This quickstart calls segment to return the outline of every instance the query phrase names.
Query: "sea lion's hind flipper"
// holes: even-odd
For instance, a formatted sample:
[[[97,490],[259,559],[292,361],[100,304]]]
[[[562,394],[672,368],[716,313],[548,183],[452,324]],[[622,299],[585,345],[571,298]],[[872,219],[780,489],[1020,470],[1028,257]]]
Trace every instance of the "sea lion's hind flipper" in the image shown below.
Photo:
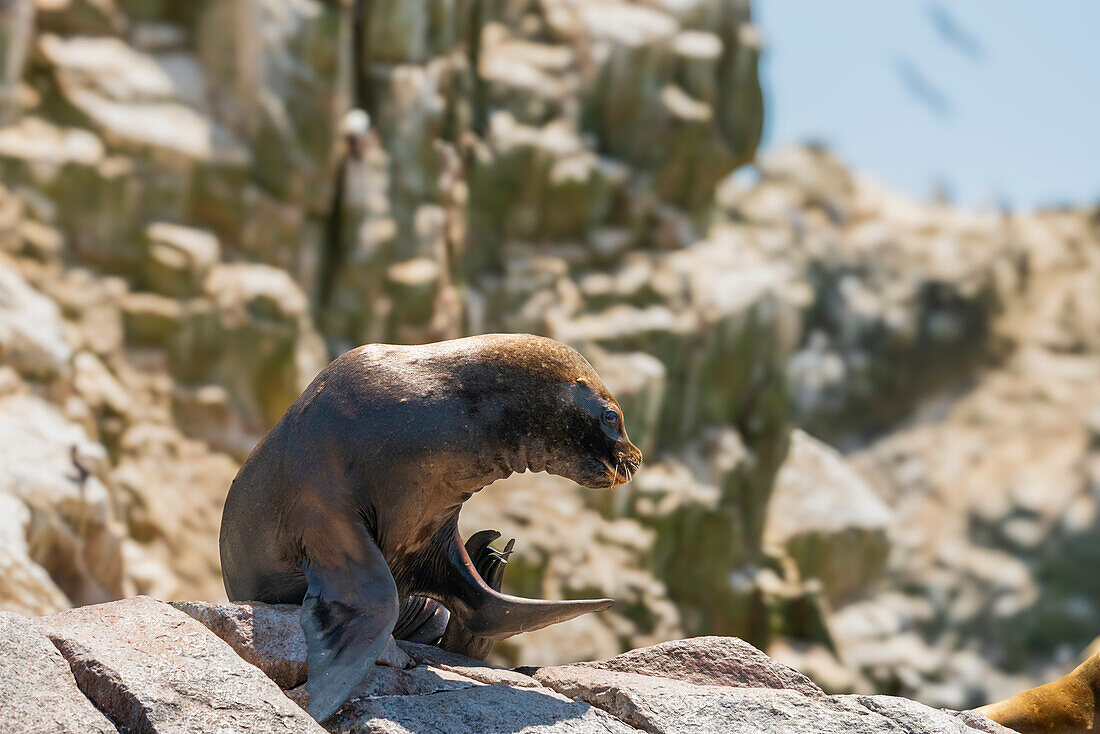
[[[502,552],[491,547],[491,543],[501,537],[500,532],[493,530],[482,530],[469,537],[464,545],[470,559],[478,573],[490,588],[497,592],[501,590],[504,569],[513,550],[515,539],[510,539]]]
[[[456,534],[449,553],[450,569],[458,583],[452,584],[456,604],[450,606],[453,623],[458,623],[476,637],[498,640],[572,619],[583,614],[607,609],[615,602],[611,599],[556,601],[522,598],[500,593],[488,584]],[[503,570],[498,566],[503,555],[494,551],[483,560],[491,561],[493,566],[487,573],[492,577],[499,577]]]
[[[397,639],[429,645],[437,644],[446,630],[450,616],[449,611],[438,601],[422,596],[410,596],[401,601],[398,619],[392,635]]]
[[[495,594],[469,618],[461,621],[475,636],[498,640],[570,620],[581,615],[606,609],[613,605],[614,599],[602,599],[557,601],[521,598],[503,594]]]
[[[516,539],[510,539],[501,552],[491,548],[486,552],[484,563],[474,562],[480,574],[489,586],[496,591],[501,591],[504,570],[514,549]]]
[[[465,549],[475,569],[490,589],[499,592],[502,586],[504,569],[513,550],[515,541],[509,540],[503,551],[497,551],[490,544],[501,536],[496,530],[483,530],[469,537],[465,544]],[[485,660],[493,647],[494,639],[475,635],[463,626],[452,614],[438,645],[443,649],[476,659]]]
[[[303,568],[309,583],[300,616],[307,646],[308,678],[306,689],[310,695],[308,713],[319,721],[324,721],[337,711],[368,672],[389,639],[398,615],[398,593],[390,570],[377,546],[364,533],[360,546],[341,564],[306,563]]]

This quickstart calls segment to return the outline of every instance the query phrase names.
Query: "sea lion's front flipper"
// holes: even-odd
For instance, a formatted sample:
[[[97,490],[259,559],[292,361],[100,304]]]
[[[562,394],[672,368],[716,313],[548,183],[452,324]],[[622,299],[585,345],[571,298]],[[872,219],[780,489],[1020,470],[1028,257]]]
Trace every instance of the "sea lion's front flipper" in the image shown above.
[[[583,614],[606,609],[614,603],[613,599],[554,601],[522,598],[500,593],[489,586],[482,578],[456,532],[448,554],[449,571],[458,577],[449,585],[453,600],[447,605],[455,619],[474,636],[498,640],[572,619]]]
[[[339,536],[339,541],[353,544],[354,548],[341,548],[341,563],[334,563],[331,546],[325,556],[325,563],[307,562],[303,569],[308,581],[308,588],[301,610],[301,622],[307,645],[308,678],[306,689],[310,695],[308,714],[323,722],[340,708],[368,671],[389,640],[398,615],[398,593],[393,577],[381,552],[364,531],[360,537],[349,539],[346,534]]]

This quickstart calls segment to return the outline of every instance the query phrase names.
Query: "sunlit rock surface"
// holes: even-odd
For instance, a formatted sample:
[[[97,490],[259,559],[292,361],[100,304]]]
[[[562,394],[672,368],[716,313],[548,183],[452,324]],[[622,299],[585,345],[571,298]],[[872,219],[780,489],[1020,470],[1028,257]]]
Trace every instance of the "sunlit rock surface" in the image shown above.
[[[882,696],[828,696],[806,678],[737,638],[706,637],[675,641],[591,663],[510,670],[417,644],[401,643],[415,664],[402,670],[375,664],[344,706],[321,727],[299,707],[309,704],[298,675],[286,677],[288,661],[304,659],[304,641],[296,624],[298,607],[184,602],[171,606],[143,596],[32,619],[0,612],[0,648],[21,658],[0,673],[0,722],[9,730],[188,732],[238,730],[348,733],[428,731],[469,732],[502,731],[600,733],[644,731],[660,734],[693,730],[708,732],[959,732],[1009,732],[976,713],[939,710],[905,699]],[[32,713],[25,704],[31,697],[53,706]]]

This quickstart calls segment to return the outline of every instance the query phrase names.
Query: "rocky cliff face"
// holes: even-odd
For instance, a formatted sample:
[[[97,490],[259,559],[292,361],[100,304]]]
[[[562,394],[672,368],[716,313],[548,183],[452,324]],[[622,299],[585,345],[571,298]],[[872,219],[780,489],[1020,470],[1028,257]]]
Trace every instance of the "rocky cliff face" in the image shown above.
[[[4,173],[4,407],[12,513],[12,608],[41,612],[142,592],[220,598],[215,538],[220,502],[237,463],[331,354],[368,340],[416,341],[489,330],[530,330],[568,340],[595,357],[628,407],[628,420],[647,448],[696,444],[710,499],[672,519],[582,498],[566,483],[555,516],[576,526],[590,550],[565,554],[563,537],[542,521],[517,534],[524,545],[508,582],[533,594],[566,595],[585,587],[614,589],[625,611],[593,625],[577,655],[603,653],[674,636],[681,630],[678,603],[701,604],[706,593],[687,583],[669,593],[662,579],[683,571],[681,532],[702,517],[720,556],[694,566],[700,583],[721,586],[728,572],[759,553],[763,495],[782,455],[784,435],[776,381],[765,377],[772,415],[748,438],[729,426],[751,371],[725,381],[722,361],[759,345],[761,364],[775,361],[768,323],[749,324],[755,302],[712,308],[714,284],[692,284],[690,261],[668,269],[666,293],[651,292],[642,271],[638,295],[600,292],[599,278],[627,254],[682,250],[704,231],[715,182],[753,154],[762,122],[755,62],[760,49],[744,2],[678,5],[608,2],[319,3],[248,0],[191,4],[186,10],[153,3],[6,3],[0,23],[13,40],[5,60],[10,99],[0,137],[0,168]],[[692,628],[740,629],[746,594],[719,592]],[[721,406],[681,387],[688,378],[728,384]],[[518,504],[522,524],[551,510],[543,500]],[[541,477],[515,488],[514,497],[542,496]],[[695,339],[711,323],[723,331],[717,342]],[[369,130],[346,112],[355,106],[371,114]],[[731,548],[722,540],[727,522],[740,525]],[[727,511],[712,506],[717,491],[735,502]],[[505,525],[500,509],[474,519]],[[610,309],[611,332],[592,333]]]
[[[742,0],[682,2],[225,0],[185,3],[127,0],[15,0],[0,3],[0,500],[0,607],[33,616],[145,592],[163,598],[222,599],[216,540],[221,503],[239,461],[331,355],[361,342],[430,340],[486,331],[533,331],[568,342],[590,357],[620,401],[648,464],[630,485],[599,495],[546,475],[514,477],[479,494],[463,512],[464,533],[494,527],[519,540],[504,583],[511,592],[549,598],[613,595],[616,608],[498,645],[498,663],[553,666],[696,634],[737,635],[807,669],[835,692],[896,691],[955,709],[982,703],[1068,662],[1100,625],[1092,580],[1095,429],[1089,380],[1095,366],[1097,220],[1092,212],[974,213],[899,198],[812,147],[757,158],[753,178],[727,175],[754,155],[762,114],[756,68],[760,45]],[[1027,443],[1036,426],[1052,426],[1049,448]],[[858,451],[854,463],[821,442]]]
[[[0,633],[7,662],[0,680],[0,694],[5,704],[0,715],[5,731],[141,732],[278,731],[341,733],[430,731],[465,732],[503,731],[599,733],[624,732],[803,732],[1009,732],[979,714],[932,709],[909,700],[883,696],[826,696],[812,681],[736,638],[703,637],[634,650],[606,661],[514,670],[492,666],[428,646],[401,642],[410,659],[405,668],[374,666],[347,704],[321,727],[298,707],[309,702],[301,686],[307,672],[297,607],[195,603],[164,604],[144,596],[35,618],[0,612]],[[28,703],[53,703],[47,710]]]
[[[928,403],[919,419],[854,454],[853,461],[895,509],[894,550],[889,565],[887,594],[854,609],[847,623],[851,655],[876,685],[950,706],[984,697],[991,701],[1010,694],[1035,679],[1052,679],[1067,671],[1097,635],[1100,601],[1090,575],[1097,562],[1097,416],[1100,357],[1093,336],[1100,305],[1094,289],[1083,285],[1095,278],[1100,229],[1094,212],[1049,212],[1029,219],[1012,218],[1012,237],[1027,256],[1027,288],[1014,298],[995,330],[1006,356],[978,372],[953,394]],[[900,629],[914,632],[902,653],[897,642],[887,659],[908,658],[914,662],[891,669],[872,663],[868,648],[890,636]],[[877,632],[855,630],[869,609],[877,609]],[[958,687],[952,682],[973,677],[983,682]]]

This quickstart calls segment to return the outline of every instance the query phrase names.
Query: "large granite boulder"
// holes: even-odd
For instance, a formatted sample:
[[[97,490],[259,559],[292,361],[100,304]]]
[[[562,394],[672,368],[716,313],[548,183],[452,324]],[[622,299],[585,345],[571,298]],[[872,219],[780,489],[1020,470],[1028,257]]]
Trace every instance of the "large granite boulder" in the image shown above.
[[[582,663],[576,665],[605,671],[622,672],[673,679],[698,685],[714,685],[752,688],[789,689],[811,696],[822,695],[821,689],[804,675],[772,660],[758,649],[738,638],[726,637],[699,637],[662,643],[651,647],[632,650],[605,661]],[[556,670],[570,670],[575,666],[565,666]]]
[[[15,269],[0,262],[0,360],[22,372],[50,376],[55,375],[66,368],[72,356],[72,350],[63,337],[61,315],[56,303],[37,291],[25,281]]]
[[[281,731],[308,732],[324,731],[306,713],[283,695],[277,685],[196,621],[165,604],[146,597],[136,597],[104,605],[74,609],[41,619],[38,625],[67,660],[82,692],[122,730],[138,732]]]
[[[998,734],[1009,732],[978,714],[933,709],[910,700],[884,696],[827,696],[810,680],[736,638],[705,637],[668,642],[601,661],[555,667],[506,669],[423,645],[402,643],[414,664],[404,669],[375,666],[343,707],[323,727],[334,734],[444,731],[457,733],[495,731],[583,733],[670,732],[906,732],[910,734],[981,731]],[[0,642],[21,660],[0,677],[4,721],[26,726],[30,715],[19,696],[31,696],[34,681],[49,688],[41,694],[66,703],[42,712],[28,731],[113,731],[112,727],[134,732],[245,731],[324,731],[299,708],[309,701],[300,683],[304,675],[304,645],[297,625],[297,608],[290,605],[178,603],[172,607],[144,596],[33,619],[0,614]]]
[[[298,686],[306,681],[308,670],[304,635],[301,630],[300,607],[292,605],[242,604],[220,604],[205,602],[180,601],[170,605],[187,614],[204,625],[234,649],[243,659],[259,668],[284,690]]]
[[[505,731],[546,732],[680,732],[692,727],[707,732],[973,732],[1008,733],[978,713],[937,710],[908,699],[862,695],[826,695],[813,681],[735,637],[695,637],[638,649],[606,660],[556,667],[507,669],[424,645],[399,643],[411,659],[412,667],[374,667],[340,711],[324,724],[332,733],[432,731],[463,732]],[[109,689],[135,693],[126,715],[158,716],[156,731],[177,731],[189,715],[212,716],[202,706],[215,695],[205,688],[231,665],[232,650],[253,664],[250,675],[217,694],[238,701],[236,710],[254,715],[255,697],[267,701],[268,690],[252,682],[262,669],[299,705],[307,705],[309,696],[300,685],[306,677],[305,643],[298,625],[297,605],[173,603],[218,636],[204,635],[197,623],[153,600],[142,598],[44,617],[38,623],[69,659],[83,690],[95,701]],[[174,666],[156,679],[183,681],[206,667],[210,669],[192,683],[176,682],[171,694],[149,682],[159,666]],[[119,708],[104,708],[115,723]],[[168,698],[178,702],[177,708],[163,708]],[[104,668],[114,671],[100,681]]]
[[[835,603],[865,591],[882,577],[890,547],[887,534],[893,518],[889,508],[867,483],[836,451],[800,430],[792,431],[789,453],[775,480],[763,540],[794,560],[802,578],[819,580],[828,598]]]
[[[0,700],[0,727],[9,732],[76,734],[114,734],[118,729],[80,690],[67,661],[33,620],[13,613],[0,612]]]
[[[791,690],[745,688],[694,684],[672,679],[617,672],[597,672],[588,667],[572,666],[567,669],[546,669],[535,676],[544,685],[573,698],[591,703],[637,729],[658,734],[687,731],[752,733],[761,732],[954,732],[961,734],[977,730],[950,713],[925,707],[910,701],[897,705],[887,697],[807,696]]]

